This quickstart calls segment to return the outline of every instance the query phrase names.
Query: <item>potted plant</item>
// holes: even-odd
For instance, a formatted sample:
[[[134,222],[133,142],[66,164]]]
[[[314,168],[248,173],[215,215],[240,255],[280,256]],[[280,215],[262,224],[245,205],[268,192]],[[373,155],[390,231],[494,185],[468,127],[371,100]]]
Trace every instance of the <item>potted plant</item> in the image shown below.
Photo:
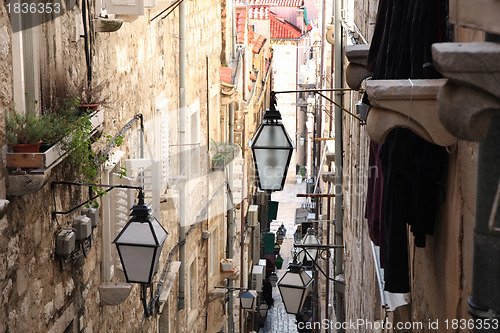
[[[32,109],[24,113],[19,113],[14,110],[10,110],[5,116],[6,132],[6,139],[11,146],[14,152],[21,152],[36,153],[38,152],[43,139],[46,135],[50,124],[48,117],[43,115],[38,117]]]
[[[104,80],[96,83],[93,80],[89,83],[86,77],[85,77],[75,85],[75,89],[72,94],[79,102],[80,109],[87,112],[95,111],[101,106],[107,107],[112,103],[111,94],[106,94],[105,89],[108,85],[108,81]]]
[[[230,160],[234,158],[234,148],[232,145],[223,143],[219,144],[212,139],[213,144],[212,147],[213,154],[211,158],[212,169],[222,169],[227,165]]]

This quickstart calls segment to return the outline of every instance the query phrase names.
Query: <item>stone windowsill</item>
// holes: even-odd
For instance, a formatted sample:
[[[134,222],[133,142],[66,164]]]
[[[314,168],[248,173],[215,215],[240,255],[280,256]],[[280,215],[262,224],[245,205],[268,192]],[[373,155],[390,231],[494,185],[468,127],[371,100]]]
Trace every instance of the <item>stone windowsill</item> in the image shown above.
[[[407,79],[403,80],[366,80],[366,90],[372,107],[368,115],[367,122],[367,130],[372,140],[379,143],[383,143],[386,137],[392,129],[399,127],[404,127],[410,129],[424,139],[432,143],[442,146],[448,146],[453,144],[456,140],[441,124],[438,117],[436,97],[440,89],[445,83],[447,79],[442,79],[412,80]]]

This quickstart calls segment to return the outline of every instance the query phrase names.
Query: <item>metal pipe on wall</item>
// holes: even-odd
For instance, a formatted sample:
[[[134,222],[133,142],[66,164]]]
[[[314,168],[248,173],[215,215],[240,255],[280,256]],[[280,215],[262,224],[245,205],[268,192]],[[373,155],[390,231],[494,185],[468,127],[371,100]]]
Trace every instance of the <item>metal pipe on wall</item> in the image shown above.
[[[336,105],[335,110],[335,171],[336,175],[335,190],[335,244],[339,246],[343,244],[343,174],[343,163],[342,158],[343,154],[342,133],[342,109]],[[342,0],[334,0],[334,34],[335,38],[334,49],[334,74],[335,88],[342,88],[342,68],[343,64],[342,57],[342,24],[341,20],[342,10]],[[338,288],[339,284],[344,282],[343,252],[343,248],[337,248],[335,251],[335,269],[337,276],[335,277],[337,286],[336,291],[336,320],[339,322],[344,322],[343,299],[344,296],[342,290],[343,288]],[[338,105],[342,105],[342,92],[335,92],[335,101]],[[341,326],[336,332],[346,332]]]
[[[472,295],[468,300],[469,312],[473,318],[486,321],[487,319],[491,323],[492,319],[500,320],[500,288],[498,288],[498,277],[500,273],[500,263],[497,256],[500,251],[500,235],[496,228],[500,223],[500,214],[494,204],[499,191],[500,173],[500,147],[498,143],[500,139],[500,115],[496,115],[491,122],[490,128],[485,140],[479,143],[477,179],[476,210],[473,241],[473,268]],[[500,42],[500,35],[485,33],[485,42]],[[484,325],[480,328],[475,325],[474,333],[492,332]]]
[[[500,253],[500,234],[490,230],[490,217],[500,177],[500,147],[498,143],[500,139],[500,116],[498,115],[493,118],[490,129],[485,140],[479,143],[477,183],[476,216],[474,230],[472,295],[469,301],[469,313],[475,318],[480,320],[495,319],[500,320],[500,288],[498,288],[498,277],[500,273],[500,263],[498,259],[498,253]],[[492,218],[495,226],[500,225],[500,215],[498,211]],[[493,331],[485,329],[486,325],[482,329],[474,328],[475,333]]]
[[[234,241],[235,231],[234,214],[233,185],[233,174],[234,172],[233,167],[235,163],[231,162],[228,167],[228,186],[230,190],[227,193],[227,228],[228,232],[227,239],[227,252],[228,258],[234,258]],[[231,102],[229,106],[229,120],[228,118],[229,126],[229,143],[232,147],[234,144],[234,102]],[[228,302],[228,323],[229,333],[234,332],[234,318],[233,311],[234,305],[232,292]],[[233,287],[233,280],[229,279],[228,282],[228,287],[231,288]]]
[[[186,66],[186,53],[185,46],[186,28],[185,24],[186,6],[184,1],[179,4],[179,132],[179,141],[180,147],[179,160],[179,167],[180,175],[188,176],[185,168],[187,167],[184,146],[186,142],[186,80],[185,76]],[[179,252],[179,258],[181,262],[179,273],[179,294],[178,309],[184,309],[185,305],[186,260],[185,256],[186,228],[186,196],[184,182],[180,185],[179,216],[180,223],[179,240],[180,247]]]

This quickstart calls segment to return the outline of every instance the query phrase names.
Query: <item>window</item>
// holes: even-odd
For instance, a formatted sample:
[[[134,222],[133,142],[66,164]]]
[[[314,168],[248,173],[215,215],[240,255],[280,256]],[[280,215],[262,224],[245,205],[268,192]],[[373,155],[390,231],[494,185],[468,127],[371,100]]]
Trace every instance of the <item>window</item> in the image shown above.
[[[40,25],[36,25],[36,22],[22,22],[22,15],[13,13],[12,20],[11,19],[13,29],[12,40],[13,81],[14,85],[14,100],[16,111],[21,112],[35,108],[34,100],[40,100],[40,62],[41,58],[40,45],[44,38],[40,37]],[[29,29],[25,27],[34,25]]]
[[[211,277],[218,268],[219,263],[218,242],[218,230],[217,228],[212,232],[210,240],[210,275]]]
[[[189,164],[189,179],[194,179],[200,177],[200,166],[201,162],[200,157],[200,111],[199,100],[195,103],[194,103],[188,107],[189,121],[188,127],[189,135],[189,145],[187,151],[190,151],[187,155],[189,159],[188,166]]]
[[[188,309],[191,310],[196,309],[198,305],[197,303],[198,301],[198,292],[197,288],[198,288],[196,259],[194,259],[191,263],[189,267],[188,276],[188,293],[187,297],[188,301]]]

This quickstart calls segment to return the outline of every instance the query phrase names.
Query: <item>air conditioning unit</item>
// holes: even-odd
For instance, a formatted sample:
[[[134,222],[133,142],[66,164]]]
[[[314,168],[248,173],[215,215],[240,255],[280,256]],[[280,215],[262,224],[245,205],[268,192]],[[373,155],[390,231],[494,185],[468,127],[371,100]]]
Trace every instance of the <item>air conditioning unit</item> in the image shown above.
[[[264,273],[266,270],[266,263],[267,263],[266,259],[260,259],[258,263],[259,266],[263,266],[264,268]]]
[[[233,273],[235,270],[232,259],[222,259],[220,263],[221,263],[221,272],[224,273]]]
[[[252,271],[252,283],[253,289],[257,291],[258,292],[262,292],[263,281],[264,275],[264,267],[259,265],[254,265]]]
[[[258,225],[258,206],[256,205],[250,205],[248,209],[247,216],[247,220],[248,226],[253,227],[259,226]]]

